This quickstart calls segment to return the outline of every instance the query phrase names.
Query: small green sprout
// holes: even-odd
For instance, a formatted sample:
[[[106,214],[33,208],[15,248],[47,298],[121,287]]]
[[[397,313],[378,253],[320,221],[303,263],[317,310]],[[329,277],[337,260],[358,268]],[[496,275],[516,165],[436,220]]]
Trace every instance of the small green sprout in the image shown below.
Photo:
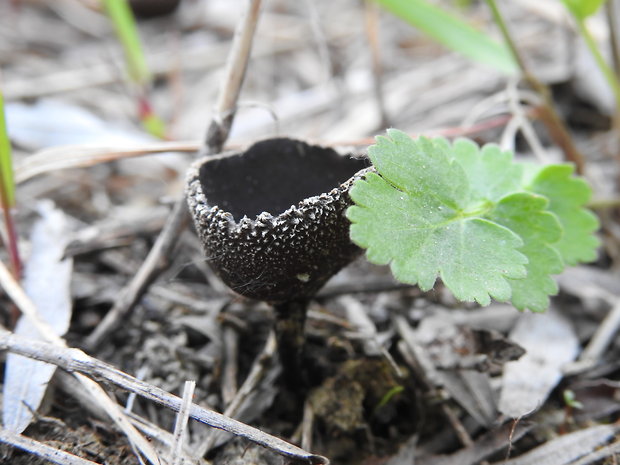
[[[584,408],[583,404],[577,400],[574,391],[567,389],[563,391],[563,399],[566,406],[573,409],[577,409],[580,410]]]
[[[404,387],[401,385],[394,386],[385,393],[375,408],[375,412],[386,405],[397,395],[404,391]]]
[[[18,247],[16,230],[12,212],[15,207],[15,185],[13,175],[11,145],[8,134],[4,110],[4,100],[2,92],[0,90],[0,202],[3,213],[8,239],[7,245],[13,274],[19,280],[21,272],[21,262]]]
[[[164,138],[166,131],[165,124],[153,110],[148,97],[148,88],[151,82],[151,77],[145,57],[133,14],[126,0],[104,0],[105,11],[114,26],[117,37],[123,48],[129,76],[132,82],[137,86],[139,91],[138,100],[138,112],[142,125],[147,132],[159,138]]]
[[[368,260],[377,264],[389,264],[395,277],[402,282],[416,284],[424,291],[432,289],[438,276],[457,299],[488,305],[491,299],[510,302],[520,310],[544,311],[549,305],[549,296],[556,294],[559,288],[551,276],[560,273],[565,266],[595,259],[598,240],[593,234],[599,225],[596,217],[584,207],[592,193],[585,180],[573,176],[573,166],[565,164],[541,166],[514,161],[512,153],[490,144],[480,148],[472,141],[461,139],[451,144],[445,139],[411,138],[401,131],[389,129],[386,137],[380,135],[368,153],[376,171],[355,182],[349,194],[355,204],[346,211],[351,224],[350,235],[353,242],[365,249]]]

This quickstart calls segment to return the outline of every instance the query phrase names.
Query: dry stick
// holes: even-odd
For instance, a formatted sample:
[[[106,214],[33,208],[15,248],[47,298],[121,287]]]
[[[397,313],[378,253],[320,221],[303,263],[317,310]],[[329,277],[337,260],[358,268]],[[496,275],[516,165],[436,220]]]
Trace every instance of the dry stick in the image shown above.
[[[606,14],[610,36],[610,42],[612,54],[612,61],[613,67],[616,77],[620,79],[620,44],[619,42],[620,38],[618,35],[619,20],[616,13],[619,9],[618,0],[610,0],[605,2]]]
[[[0,264],[0,285],[15,305],[19,308],[21,312],[35,328],[44,339],[57,345],[64,346],[66,345],[64,341],[55,331],[48,322],[40,318],[37,310],[34,304],[23,290],[18,282],[1,261]]]
[[[620,46],[618,34],[619,22],[616,12],[620,10],[617,0],[610,0],[605,3],[605,9],[608,27],[610,36],[609,37],[612,55],[612,61],[613,69],[616,79],[620,81]],[[616,106],[613,119],[613,126],[620,135],[620,109]]]
[[[510,49],[527,83],[542,97],[544,102],[539,111],[539,116],[553,140],[563,151],[567,160],[571,161],[575,164],[577,173],[583,174],[584,168],[584,157],[576,147],[565,125],[559,116],[554,107],[549,88],[535,77],[529,70],[515,43],[501,14],[495,0],[486,0],[487,3],[507,45]]]
[[[389,126],[389,120],[387,114],[385,102],[383,95],[383,75],[381,63],[381,50],[379,38],[379,8],[376,3],[367,0],[364,3],[365,28],[367,39],[369,43],[372,62],[373,90],[380,117],[379,127],[384,128]]]
[[[519,93],[517,87],[517,82],[511,79],[507,88],[508,104],[512,114],[513,114],[513,120],[516,120],[521,131],[527,142],[540,163],[549,163],[550,161],[530,121],[526,116],[524,111],[520,103]]]
[[[243,17],[236,29],[232,47],[227,64],[223,83],[212,120],[207,132],[205,144],[206,154],[214,154],[220,152],[228,137],[233,120],[238,99],[246,71],[252,46],[253,38],[257,23],[261,4],[261,0],[251,0]]]
[[[137,379],[99,360],[89,356],[79,349],[56,346],[52,344],[18,336],[7,331],[0,330],[0,350],[8,350],[17,354],[56,365],[67,371],[82,373],[99,380],[104,380],[127,391],[132,392],[175,411],[179,411],[182,405],[182,399],[160,388]],[[294,460],[311,464],[325,464],[329,463],[327,459],[321,456],[311,454],[283,440],[263,432],[257,429],[213,411],[204,408],[192,403],[189,408],[189,416],[194,419],[209,426],[220,429],[245,438],[255,443],[268,448],[284,456]]]
[[[186,381],[184,386],[182,403],[177,415],[173,438],[173,445],[170,450],[169,461],[171,465],[182,465],[183,460],[183,456],[182,452],[184,439],[186,434],[189,417],[189,409],[193,396],[196,384],[196,381]]]
[[[342,106],[346,93],[341,79],[335,79],[336,71],[334,64],[336,60],[331,54],[324,26],[324,22],[321,18],[315,0],[304,0],[305,8],[307,12],[307,20],[311,30],[312,39],[314,43],[314,48],[318,51],[319,59],[321,64],[320,68],[321,78],[318,80],[325,89],[332,88],[334,97],[338,102],[337,109],[339,115],[342,115]]]
[[[413,332],[408,322],[402,316],[396,316],[394,319],[396,330],[403,340],[398,345],[399,350],[409,365],[415,372],[425,391],[429,393],[435,393],[436,389],[434,382],[430,379],[426,370],[419,356],[423,351],[415,339]],[[446,403],[442,402],[440,406],[442,412],[450,424],[459,440],[464,447],[473,447],[474,443],[471,437],[458,417],[450,407]]]
[[[145,457],[153,464],[158,464],[159,460],[157,454],[152,446],[133,426],[129,420],[123,413],[119,405],[111,399],[103,389],[94,381],[80,374],[74,375],[88,395],[89,399],[98,403],[120,430],[124,432],[131,444],[136,446]],[[67,348],[64,340],[54,332],[47,322],[41,319],[35,306],[15,279],[1,261],[0,263],[0,285],[24,315],[37,330],[42,338],[52,343],[54,347]]]
[[[392,356],[380,341],[376,325],[370,318],[362,303],[349,295],[343,295],[336,301],[345,308],[347,320],[354,329],[357,334],[364,341],[365,351],[369,349],[365,345],[370,344],[370,350],[380,353],[385,360],[390,366],[396,376],[402,378],[403,374]],[[367,355],[372,355],[368,352]]]
[[[302,448],[307,449],[312,449],[312,433],[314,425],[314,411],[310,402],[307,399],[304,404],[304,408],[301,427],[301,444]]]
[[[328,42],[320,15],[314,0],[304,0],[305,5],[304,6],[307,12],[307,20],[309,24],[316,49],[318,53],[320,64],[321,62],[320,70],[321,76],[318,80],[327,84],[333,77],[335,73],[332,59],[330,53]]]
[[[179,199],[175,204],[170,216],[152,248],[136,274],[127,286],[122,290],[120,295],[111,309],[93,332],[84,340],[84,346],[90,350],[94,350],[110,332],[117,328],[124,318],[132,309],[146,291],[151,283],[155,280],[161,271],[167,269],[171,254],[175,247],[179,236],[188,223],[189,217],[184,199]]]
[[[616,296],[604,291],[602,297],[611,304],[611,308],[595,332],[577,360],[564,366],[563,371],[565,376],[577,375],[594,367],[600,362],[609,346],[614,340],[620,330],[620,299]]]
[[[43,149],[28,157],[15,168],[15,182],[19,184],[36,176],[63,169],[94,166],[96,164],[145,155],[175,152],[196,152],[200,147],[200,143],[196,141],[180,141],[170,142],[166,141],[142,144],[136,147],[93,146],[92,144],[86,144],[72,145]]]
[[[224,405],[227,406],[231,403],[237,393],[238,387],[237,383],[238,371],[239,337],[238,332],[228,324],[223,327],[223,343],[224,361],[222,371],[221,394]]]
[[[97,463],[77,456],[61,450],[56,449],[48,445],[2,428],[0,428],[0,442],[11,445],[16,448],[21,449],[51,462],[61,465],[98,465]]]
[[[85,341],[85,347],[90,350],[96,348],[111,331],[115,329],[132,309],[161,271],[165,270],[178,239],[188,222],[189,218],[184,195],[177,200],[170,216],[149,254],[132,280],[123,290],[119,298],[103,320]],[[253,36],[256,26],[261,0],[252,0],[236,31],[226,70],[224,83],[211,124],[207,132],[206,146],[202,149],[205,154],[215,154],[221,150],[228,136],[233,119],[237,101],[249,59]]]
[[[598,362],[602,357],[609,346],[614,340],[620,328],[620,299],[615,298],[613,306],[596,331],[588,344],[579,357],[579,362],[589,362],[593,364]]]
[[[224,412],[224,416],[234,418],[239,415],[239,411],[254,390],[264,379],[273,361],[276,351],[276,340],[275,333],[271,331],[263,349],[261,353],[255,360],[249,373],[244,382]],[[203,456],[212,448],[217,440],[217,435],[210,433],[196,451],[196,455]]]
[[[171,448],[174,443],[174,438],[173,433],[165,430],[144,418],[134,413],[126,412],[126,413],[136,428],[140,430],[143,434],[151,439],[151,441],[159,443],[163,447]],[[203,459],[201,459],[194,456],[188,451],[187,445],[185,445],[182,450],[182,458],[186,464],[201,465],[205,465],[208,463]],[[60,373],[66,374],[69,376],[66,372],[61,370]],[[136,396],[132,392],[131,395]]]
[[[92,397],[87,391],[82,389],[80,383],[74,375],[63,370],[57,370],[53,381],[57,382],[60,389],[78,401],[88,413],[96,418],[104,421],[108,419],[109,415],[101,406],[94,402]],[[133,413],[124,408],[123,412],[129,419],[135,428],[140,431],[148,438],[150,443],[158,443],[162,445],[158,449],[173,447],[174,441],[173,433],[164,430]],[[195,463],[191,461],[196,458],[190,456],[184,447],[182,457],[189,463]],[[135,393],[128,394],[133,398],[137,397]]]

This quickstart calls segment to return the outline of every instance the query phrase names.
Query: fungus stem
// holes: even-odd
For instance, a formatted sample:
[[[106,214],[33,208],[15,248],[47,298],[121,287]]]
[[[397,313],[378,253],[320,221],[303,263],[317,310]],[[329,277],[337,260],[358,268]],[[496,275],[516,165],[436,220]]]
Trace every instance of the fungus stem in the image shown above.
[[[305,340],[304,331],[308,301],[304,299],[302,300],[292,300],[274,305],[275,315],[276,319],[275,324],[275,330],[278,347],[278,352],[283,369],[283,379],[286,385],[291,388],[296,388],[303,387],[305,383],[302,370],[302,359]]]

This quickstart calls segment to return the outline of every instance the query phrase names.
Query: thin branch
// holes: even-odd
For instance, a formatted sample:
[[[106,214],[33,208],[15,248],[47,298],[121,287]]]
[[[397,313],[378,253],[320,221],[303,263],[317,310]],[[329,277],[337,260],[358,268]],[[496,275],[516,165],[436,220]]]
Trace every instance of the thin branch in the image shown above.
[[[436,371],[432,363],[415,337],[414,332],[405,319],[401,316],[396,316],[394,319],[396,330],[402,338],[398,345],[398,349],[409,365],[415,372],[420,383],[424,390],[432,395],[436,396],[436,388],[432,373]],[[447,403],[441,403],[440,406],[441,411],[453,429],[457,437],[463,446],[467,448],[472,447],[474,444],[472,439],[456,413],[449,407]]]
[[[269,370],[273,368],[273,362],[276,349],[276,340],[274,332],[272,330],[269,336],[262,351],[256,358],[248,375],[230,403],[225,409],[224,416],[234,418],[238,416],[242,408],[247,401],[256,390],[259,385],[266,377]],[[219,438],[217,434],[209,434],[196,451],[196,456],[204,456],[207,452],[213,448]]]
[[[380,12],[377,3],[366,0],[364,3],[364,11],[365,29],[366,35],[369,45],[372,63],[373,89],[375,99],[380,118],[380,127],[384,128],[389,126],[389,121],[386,108],[385,100],[383,94],[383,72],[381,62],[381,49],[379,37],[379,16]]]
[[[619,28],[618,19],[616,12],[618,9],[618,0],[608,0],[605,4],[607,21],[610,34],[609,38],[612,52],[612,58],[613,68],[617,79],[620,79],[620,45],[619,41],[620,39],[618,29]]]
[[[314,48],[317,50],[321,64],[321,68],[320,71],[321,77],[320,81],[327,83],[334,77],[335,72],[332,59],[330,55],[328,40],[324,28],[324,23],[321,19],[315,0],[304,0],[305,6],[308,16],[308,23],[309,23],[314,41]]]
[[[82,373],[98,380],[104,380],[127,391],[135,393],[147,399],[176,411],[180,410],[182,403],[182,399],[157,387],[135,378],[111,366],[88,355],[79,349],[62,347],[47,343],[18,336],[5,330],[0,330],[0,350],[7,350],[33,359],[51,363],[60,367],[67,371]],[[324,457],[312,454],[279,438],[270,435],[248,425],[192,403],[189,408],[189,416],[194,419],[209,426],[223,430],[242,437],[300,463],[317,464],[326,464],[330,462]]]
[[[553,140],[563,151],[566,159],[574,163],[578,173],[583,174],[584,168],[584,158],[575,145],[565,125],[556,111],[552,99],[550,91],[547,86],[540,81],[531,73],[517,47],[498,7],[495,0],[486,0],[494,19],[502,34],[502,35],[521,71],[525,80],[533,90],[537,92],[543,99],[544,104],[540,107],[540,118]]]
[[[48,445],[22,435],[15,433],[0,427],[0,442],[11,445],[16,448],[20,449],[54,463],[62,465],[98,465],[97,463],[77,456],[68,452],[56,449]]]
[[[189,409],[194,393],[196,382],[194,381],[186,381],[184,386],[182,403],[177,415],[176,420],[173,438],[174,438],[174,442],[170,452],[170,460],[171,465],[182,465],[183,461],[182,451],[189,418]]]
[[[619,21],[616,12],[620,11],[617,0],[608,0],[605,4],[605,9],[609,33],[609,39],[611,51],[613,70],[616,81],[620,81],[620,39],[618,30],[619,26]],[[613,124],[617,132],[620,133],[620,108],[616,106],[614,116]]]
[[[612,308],[606,316],[601,324],[597,329],[590,341],[579,357],[579,361],[592,362],[599,362],[610,345],[615,340],[620,329],[620,299],[614,299]]]
[[[507,90],[509,108],[517,121],[521,132],[525,138],[533,152],[538,159],[540,163],[549,163],[550,161],[548,156],[530,121],[526,116],[525,112],[520,102],[520,95],[517,88],[517,84],[515,81],[511,80],[508,85]]]
[[[111,309],[97,327],[86,339],[84,343],[85,347],[93,351],[124,319],[147,290],[149,285],[155,280],[161,271],[167,269],[170,257],[177,243],[177,239],[188,224],[189,217],[184,198],[180,198],[176,203],[164,227],[140,268],[128,285],[122,289],[121,293]]]
[[[605,78],[613,93],[615,98],[615,113],[617,114],[620,110],[620,84],[614,71],[607,63],[600,50],[594,38],[587,27],[584,19],[575,17],[578,29],[582,37],[594,59],[599,69]]]
[[[254,34],[258,20],[261,3],[261,0],[251,0],[247,9],[235,32],[232,47],[226,67],[223,83],[216,106],[212,121],[208,129],[204,149],[207,155],[219,153],[228,137],[233,120],[240,91],[245,76],[253,41]]]
[[[19,308],[22,313],[36,329],[39,333],[41,338],[60,346],[66,346],[64,340],[59,336],[56,333],[49,323],[40,317],[36,308],[15,277],[9,271],[4,264],[0,261],[0,286],[6,293],[15,305]]]
[[[88,167],[121,159],[153,154],[177,152],[188,152],[195,153],[201,146],[198,141],[177,141],[173,142],[158,142],[142,144],[138,146],[121,146],[117,147],[105,146],[93,146],[92,144],[70,145],[43,149],[27,157],[15,169],[15,182],[19,184],[40,175],[59,170],[82,167]]]

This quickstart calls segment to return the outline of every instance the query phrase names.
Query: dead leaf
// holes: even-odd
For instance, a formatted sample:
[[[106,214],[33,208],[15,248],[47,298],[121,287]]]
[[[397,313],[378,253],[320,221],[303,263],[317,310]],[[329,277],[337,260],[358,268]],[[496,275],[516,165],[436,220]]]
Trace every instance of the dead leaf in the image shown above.
[[[31,238],[32,247],[30,257],[25,265],[23,285],[26,292],[38,309],[40,317],[47,322],[58,336],[63,335],[68,329],[71,317],[72,303],[70,291],[70,282],[72,271],[72,259],[63,259],[68,233],[65,215],[50,202],[41,202],[38,206],[41,218],[33,227]],[[3,392],[3,423],[5,428],[16,433],[22,433],[32,420],[33,414],[39,407],[56,366],[9,353],[6,362]],[[37,330],[27,318],[21,317],[15,328],[15,334],[31,338],[43,339]]]
[[[607,425],[599,425],[561,436],[553,440],[549,441],[525,454],[513,459],[507,461],[499,462],[503,465],[565,465],[572,464],[581,457],[585,456],[611,439],[618,430],[617,426]]]
[[[526,314],[521,315],[510,335],[510,339],[526,349],[526,354],[516,361],[507,363],[504,368],[499,406],[500,412],[514,419],[533,412],[543,405],[549,394],[562,378],[562,367],[575,359],[579,350],[579,341],[569,321],[558,311],[551,308],[546,313]]]

